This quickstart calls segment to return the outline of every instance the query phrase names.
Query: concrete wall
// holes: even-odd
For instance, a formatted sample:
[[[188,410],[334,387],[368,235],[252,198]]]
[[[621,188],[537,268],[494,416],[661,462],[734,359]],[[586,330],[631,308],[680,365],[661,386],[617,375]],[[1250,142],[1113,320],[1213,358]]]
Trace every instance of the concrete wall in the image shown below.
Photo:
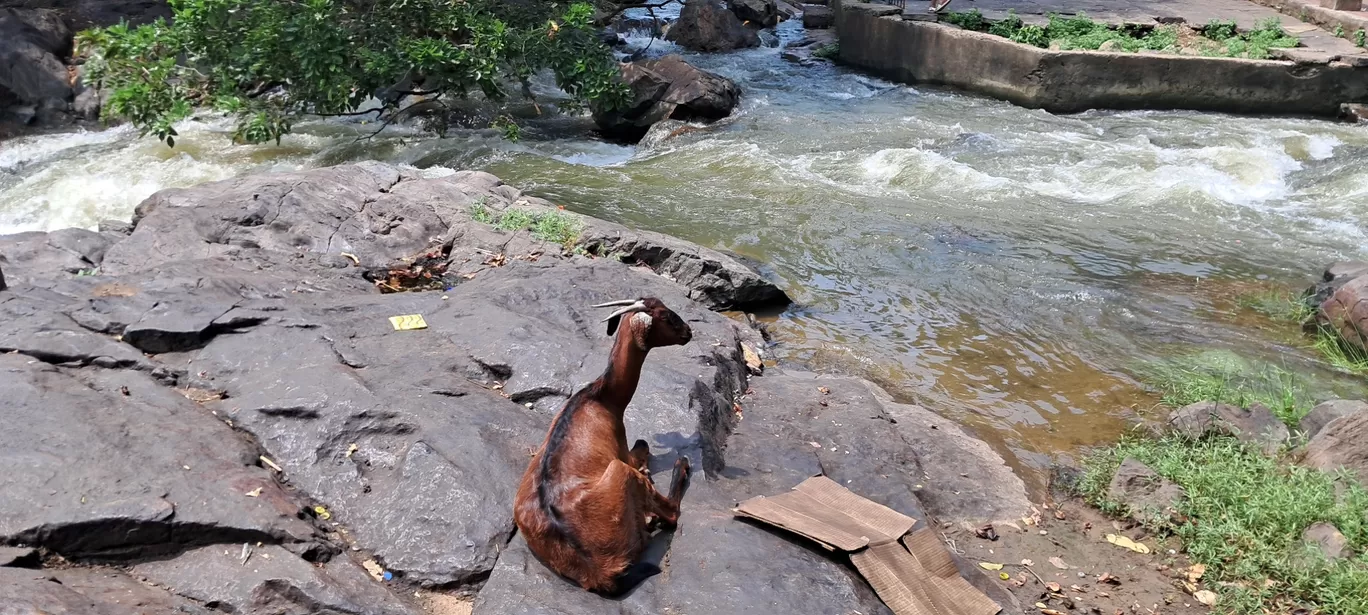
[[[1368,69],[1337,62],[1322,64],[1296,64],[1291,62],[1130,53],[1051,51],[1020,44],[998,37],[931,22],[903,21],[897,10],[888,6],[833,0],[842,61],[893,80],[951,85],[1001,98],[1023,106],[1065,113],[1096,109],[1190,109],[1247,113],[1337,115],[1343,102],[1368,101]]]

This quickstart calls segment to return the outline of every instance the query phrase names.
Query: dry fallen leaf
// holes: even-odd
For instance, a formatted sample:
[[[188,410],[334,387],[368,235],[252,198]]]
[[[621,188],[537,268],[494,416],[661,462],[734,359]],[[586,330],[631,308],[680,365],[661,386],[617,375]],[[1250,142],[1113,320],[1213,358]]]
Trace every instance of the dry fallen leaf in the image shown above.
[[[1049,608],[1045,604],[1041,602],[1038,602],[1033,605],[1040,609],[1044,609]]]
[[[1057,568],[1063,570],[1067,570],[1071,567],[1066,563],[1059,557],[1052,557],[1048,559],[1050,563]]]
[[[1043,608],[1041,611],[1042,615],[1067,615],[1060,611],[1052,609],[1047,608]]]
[[[1061,593],[1062,589],[1060,584],[1056,582],[1046,582],[1046,587],[1050,592],[1057,593]]]
[[[984,562],[980,562],[979,566],[987,570],[997,571],[1003,569],[1003,564],[998,563]]]
[[[1217,595],[1213,592],[1209,590],[1202,590],[1195,593],[1194,596],[1198,601],[1207,606],[1212,606],[1216,604],[1217,600]]]
[[[263,491],[263,487],[259,487],[253,490],[246,493],[245,494],[246,497],[251,497],[255,498],[260,496]]]
[[[1029,559],[1025,559],[1021,560],[1021,565],[1026,566],[1033,566],[1034,564],[1033,560]]]
[[[1102,583],[1106,583],[1114,585],[1118,585],[1122,582],[1115,576],[1110,573],[1104,573],[1096,578],[1097,582]]]
[[[1194,583],[1200,580],[1205,573],[1206,569],[1205,565],[1198,563],[1189,567],[1186,574],[1189,581]]]
[[[1106,539],[1110,544],[1129,549],[1138,553],[1147,554],[1151,553],[1150,549],[1145,545],[1134,541],[1127,537],[1114,534],[1107,534]]]
[[[826,395],[830,394],[830,389],[827,387],[822,386],[824,387],[818,387],[818,390],[821,394]]]
[[[996,541],[1000,538],[992,524],[985,524],[985,525],[978,527],[975,531],[976,536],[980,538],[992,541]]]
[[[1079,593],[1086,593],[1086,589],[1083,588],[1078,585],[1070,585],[1070,590]]]
[[[1011,575],[1005,572],[1001,572],[999,575],[999,578],[1004,581],[1007,581],[1011,579]]]
[[[1065,514],[1060,510],[1056,509],[1054,512],[1054,517],[1058,520],[1065,520],[1066,518]]]
[[[1182,583],[1187,592],[1191,594],[1195,594],[1198,590],[1198,586],[1194,583],[1187,581],[1183,581]]]
[[[383,568],[373,560],[366,560],[362,565],[373,578],[377,581],[381,581],[383,578]]]

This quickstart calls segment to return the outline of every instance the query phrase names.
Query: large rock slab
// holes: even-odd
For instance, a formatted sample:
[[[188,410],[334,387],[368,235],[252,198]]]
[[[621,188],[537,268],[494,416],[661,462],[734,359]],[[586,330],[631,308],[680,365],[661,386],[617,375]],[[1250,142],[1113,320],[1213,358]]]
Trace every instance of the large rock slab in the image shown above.
[[[326,505],[360,546],[373,551],[386,566],[409,581],[429,586],[468,582],[487,574],[512,534],[512,496],[533,449],[541,442],[552,415],[574,390],[602,372],[611,342],[590,305],[621,297],[656,296],[676,307],[696,331],[693,345],[656,352],[648,366],[628,416],[629,438],[644,438],[665,449],[698,447],[698,415],[731,406],[730,398],[742,385],[741,330],[734,322],[706,310],[693,309],[679,286],[646,270],[613,262],[581,260],[577,262],[516,263],[491,270],[446,292],[338,297],[300,297],[288,302],[256,302],[241,309],[265,316],[257,325],[214,339],[193,355],[197,387],[225,392],[227,398],[210,406],[261,441],[295,486]],[[429,327],[420,331],[393,331],[388,316],[421,313]]]
[[[173,559],[139,564],[133,571],[158,585],[203,604],[214,604],[218,610],[245,615],[417,615],[420,611],[407,605],[382,585],[373,581],[361,567],[345,557],[339,557],[320,565],[309,562],[278,546],[268,546],[251,550],[245,563],[239,545],[203,547]]]
[[[423,179],[380,163],[365,163],[298,173],[258,175],[157,193],[138,206],[132,235],[107,249],[100,262],[102,273],[125,274],[145,271],[170,262],[215,258],[235,260],[258,254],[317,255],[320,265],[344,268],[355,264],[366,271],[382,270],[410,256],[437,249],[453,271],[469,276],[489,267],[489,252],[516,259],[533,254],[562,259],[572,246],[603,255],[618,252],[673,277],[711,307],[748,309],[789,302],[783,292],[735,259],[722,253],[653,233],[633,231],[622,226],[563,211],[541,199],[529,197],[487,173],[463,172],[443,178]],[[476,209],[495,217],[513,208],[531,216],[562,216],[580,231],[565,245],[542,239],[525,230],[503,232],[473,218]],[[451,285],[461,280],[452,275]]]
[[[0,91],[7,92],[21,103],[37,107],[40,112],[59,112],[68,106],[73,95],[72,82],[63,58],[71,51],[71,32],[62,19],[48,11],[13,8],[0,8]]]
[[[1321,281],[1308,290],[1309,299],[1317,309],[1316,322],[1318,326],[1336,333],[1343,342],[1361,350],[1368,349],[1368,263],[1356,261],[1331,264],[1323,274]]]
[[[1334,420],[1329,423],[1313,438],[1306,444],[1304,463],[1308,466],[1327,471],[1338,471],[1343,470],[1356,477],[1361,484],[1368,486],[1368,411],[1362,410]]]
[[[749,28],[719,0],[688,0],[675,23],[671,26],[666,34],[666,39],[690,50],[701,52],[724,52],[760,46],[760,39],[755,30]]]
[[[741,90],[734,82],[719,75],[693,67],[675,53],[658,59],[626,63],[622,69],[623,78],[632,90],[634,98],[631,104],[620,110],[595,113],[594,118],[601,132],[609,137],[634,142],[641,140],[653,125],[666,119],[711,121],[727,117],[739,103]]]
[[[139,371],[98,369],[64,370],[20,354],[0,355],[0,413],[7,427],[0,431],[0,460],[7,470],[0,477],[0,543],[40,546],[70,558],[121,560],[175,553],[193,546],[226,542],[296,542],[313,540],[314,528],[294,517],[301,507],[261,468],[254,466],[258,454],[223,424],[180,394]],[[243,497],[260,488],[259,497]]]
[[[144,585],[119,571],[94,569],[78,569],[43,571],[0,567],[0,613],[11,614],[112,615],[142,615],[172,613],[187,615],[210,615],[217,612],[161,590]]]
[[[1175,431],[1191,438],[1199,438],[1210,433],[1215,433],[1232,436],[1244,442],[1253,444],[1269,455],[1275,454],[1289,439],[1290,433],[1285,424],[1265,406],[1255,403],[1244,409],[1227,404],[1208,401],[1191,404],[1179,409],[1173,413],[1169,420],[1170,427]]]

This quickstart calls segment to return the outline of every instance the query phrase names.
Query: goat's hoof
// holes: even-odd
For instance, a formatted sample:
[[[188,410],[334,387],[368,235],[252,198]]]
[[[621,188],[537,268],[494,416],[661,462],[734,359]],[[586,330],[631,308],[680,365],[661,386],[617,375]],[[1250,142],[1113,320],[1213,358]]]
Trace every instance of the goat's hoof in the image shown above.
[[[688,457],[682,455],[676,459],[674,469],[677,474],[681,474],[686,477],[690,472],[690,462]]]

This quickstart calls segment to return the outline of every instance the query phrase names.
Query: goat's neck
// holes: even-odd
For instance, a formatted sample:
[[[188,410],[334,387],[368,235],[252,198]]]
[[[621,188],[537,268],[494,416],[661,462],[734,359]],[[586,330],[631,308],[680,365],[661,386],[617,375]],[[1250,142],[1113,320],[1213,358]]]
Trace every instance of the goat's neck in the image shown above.
[[[633,397],[639,382],[642,366],[650,349],[639,347],[629,327],[624,326],[616,337],[607,368],[602,376],[601,401],[605,407],[620,418]]]

